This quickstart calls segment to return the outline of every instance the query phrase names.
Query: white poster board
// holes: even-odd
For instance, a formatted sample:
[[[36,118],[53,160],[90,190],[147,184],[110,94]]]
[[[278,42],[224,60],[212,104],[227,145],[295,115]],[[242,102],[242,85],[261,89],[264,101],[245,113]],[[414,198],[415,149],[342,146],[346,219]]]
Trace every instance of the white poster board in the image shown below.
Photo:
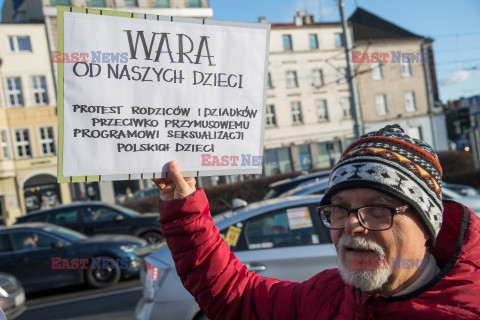
[[[267,69],[270,26],[265,24],[223,22],[211,20],[136,14],[58,7],[59,51],[55,57],[59,66],[59,182],[152,178],[166,175],[166,164],[173,159],[177,160],[184,174],[196,176],[261,173],[263,164],[263,144]]]

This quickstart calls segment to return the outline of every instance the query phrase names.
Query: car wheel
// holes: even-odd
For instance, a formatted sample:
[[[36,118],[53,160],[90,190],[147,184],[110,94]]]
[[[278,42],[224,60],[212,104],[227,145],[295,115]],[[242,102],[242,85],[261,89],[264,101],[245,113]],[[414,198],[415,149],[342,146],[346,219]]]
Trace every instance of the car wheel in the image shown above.
[[[96,257],[93,257],[88,269],[86,271],[86,281],[88,285],[94,288],[101,288],[111,286],[119,282],[121,275],[119,264],[115,260],[108,256],[100,256]]]
[[[149,231],[142,234],[141,237],[146,240],[149,244],[152,244],[160,242],[164,240],[164,238],[161,233],[153,231]]]

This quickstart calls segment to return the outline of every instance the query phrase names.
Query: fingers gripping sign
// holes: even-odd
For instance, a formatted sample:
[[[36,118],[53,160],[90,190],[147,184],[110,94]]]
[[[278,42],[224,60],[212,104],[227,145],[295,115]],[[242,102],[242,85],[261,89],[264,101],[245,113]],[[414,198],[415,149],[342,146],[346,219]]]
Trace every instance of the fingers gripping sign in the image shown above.
[[[160,191],[160,196],[161,200],[166,201],[183,198],[186,197],[195,192],[195,185],[196,181],[194,177],[183,177],[177,161],[173,160],[168,165],[169,178],[154,179],[152,180]]]

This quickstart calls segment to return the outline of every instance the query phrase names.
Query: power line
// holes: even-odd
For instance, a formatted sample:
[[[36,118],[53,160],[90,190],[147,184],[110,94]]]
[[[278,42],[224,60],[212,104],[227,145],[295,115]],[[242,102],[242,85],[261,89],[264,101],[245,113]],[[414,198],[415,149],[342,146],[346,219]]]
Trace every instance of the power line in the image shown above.
[[[434,63],[437,65],[444,64],[448,64],[463,63],[476,61],[480,61],[480,58],[474,58],[476,59],[460,60],[443,61],[440,61]]]
[[[451,34],[447,34],[432,36],[434,38],[439,38],[454,37],[465,36],[480,35],[480,32],[468,32],[466,33],[461,33]]]
[[[435,50],[435,52],[448,52],[465,51],[476,50],[480,50],[480,47],[469,47],[465,48],[460,48],[448,50]]]

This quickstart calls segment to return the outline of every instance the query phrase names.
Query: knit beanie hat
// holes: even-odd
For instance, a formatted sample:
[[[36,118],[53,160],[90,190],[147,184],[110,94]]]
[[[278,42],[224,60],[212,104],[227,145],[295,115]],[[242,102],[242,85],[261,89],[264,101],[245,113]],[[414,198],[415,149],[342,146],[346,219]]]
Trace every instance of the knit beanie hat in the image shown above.
[[[328,188],[319,205],[329,205],[331,196],[340,191],[352,188],[369,188],[378,190],[404,201],[419,215],[427,231],[431,235],[430,242],[432,248],[441,227],[443,210],[442,202],[441,185],[442,170],[437,156],[432,147],[421,141],[405,134],[403,129],[397,125],[388,125],[379,131],[366,134],[352,144],[345,150],[340,159],[333,169],[329,179]]]

